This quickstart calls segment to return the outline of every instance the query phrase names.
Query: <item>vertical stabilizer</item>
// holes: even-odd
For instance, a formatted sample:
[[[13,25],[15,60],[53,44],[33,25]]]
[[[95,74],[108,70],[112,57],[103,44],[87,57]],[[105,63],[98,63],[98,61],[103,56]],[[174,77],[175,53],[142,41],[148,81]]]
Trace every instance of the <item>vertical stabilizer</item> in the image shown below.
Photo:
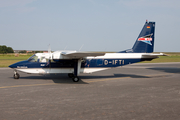
[[[133,53],[152,53],[154,48],[154,42],[155,26],[155,22],[147,22],[147,20],[143,28],[136,41],[132,49]]]
[[[155,22],[147,22],[147,20],[139,35],[132,49],[129,49],[124,51],[118,52],[121,53],[152,53],[154,49],[154,43],[155,27]]]

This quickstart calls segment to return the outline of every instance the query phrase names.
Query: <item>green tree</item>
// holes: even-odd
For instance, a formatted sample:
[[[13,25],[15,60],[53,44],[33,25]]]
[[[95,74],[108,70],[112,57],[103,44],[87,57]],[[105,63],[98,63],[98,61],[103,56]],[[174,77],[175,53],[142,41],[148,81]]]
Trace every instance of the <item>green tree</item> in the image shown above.
[[[10,53],[14,53],[13,49],[10,47],[8,47],[4,45],[1,46],[0,44],[0,52],[1,54]]]
[[[7,53],[7,48],[4,44],[3,46],[0,46],[0,53],[4,54]]]
[[[7,47],[7,52],[10,53],[14,53],[14,51],[11,47]]]

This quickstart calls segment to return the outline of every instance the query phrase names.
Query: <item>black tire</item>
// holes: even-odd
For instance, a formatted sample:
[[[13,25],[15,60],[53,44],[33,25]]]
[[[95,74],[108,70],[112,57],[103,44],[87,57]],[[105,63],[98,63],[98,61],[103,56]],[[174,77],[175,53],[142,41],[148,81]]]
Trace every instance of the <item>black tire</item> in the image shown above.
[[[73,82],[78,82],[79,81],[79,77],[75,76],[77,77],[74,77],[72,78]]]
[[[73,78],[74,76],[74,74],[73,73],[69,73],[68,76],[69,78]]]
[[[15,73],[13,77],[15,78],[13,79],[19,79],[20,75],[17,73],[16,74]]]

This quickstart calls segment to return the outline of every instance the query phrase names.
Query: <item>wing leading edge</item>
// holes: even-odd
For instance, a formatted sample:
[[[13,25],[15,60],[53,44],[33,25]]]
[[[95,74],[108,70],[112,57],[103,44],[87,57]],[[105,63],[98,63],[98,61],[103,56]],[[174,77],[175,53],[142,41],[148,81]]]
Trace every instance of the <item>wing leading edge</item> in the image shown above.
[[[91,52],[78,52],[75,51],[71,52],[62,52],[61,55],[63,55],[67,57],[74,58],[78,58],[91,57],[101,56],[105,55],[105,53],[101,53]]]

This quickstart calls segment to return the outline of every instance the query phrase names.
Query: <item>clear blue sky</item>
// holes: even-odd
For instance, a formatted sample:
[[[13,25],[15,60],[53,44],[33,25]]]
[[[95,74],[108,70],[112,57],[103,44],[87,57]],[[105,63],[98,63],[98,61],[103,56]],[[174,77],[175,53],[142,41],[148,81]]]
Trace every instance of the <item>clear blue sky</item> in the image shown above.
[[[0,0],[0,45],[5,45],[11,47],[16,50],[44,50],[48,49],[48,45],[51,44],[51,50],[62,50],[66,48],[66,50],[78,50],[84,43],[84,45],[81,51],[121,51],[132,47],[142,28],[146,20],[156,22],[155,43],[155,52],[180,52],[180,37],[179,39],[180,31],[180,0]]]

